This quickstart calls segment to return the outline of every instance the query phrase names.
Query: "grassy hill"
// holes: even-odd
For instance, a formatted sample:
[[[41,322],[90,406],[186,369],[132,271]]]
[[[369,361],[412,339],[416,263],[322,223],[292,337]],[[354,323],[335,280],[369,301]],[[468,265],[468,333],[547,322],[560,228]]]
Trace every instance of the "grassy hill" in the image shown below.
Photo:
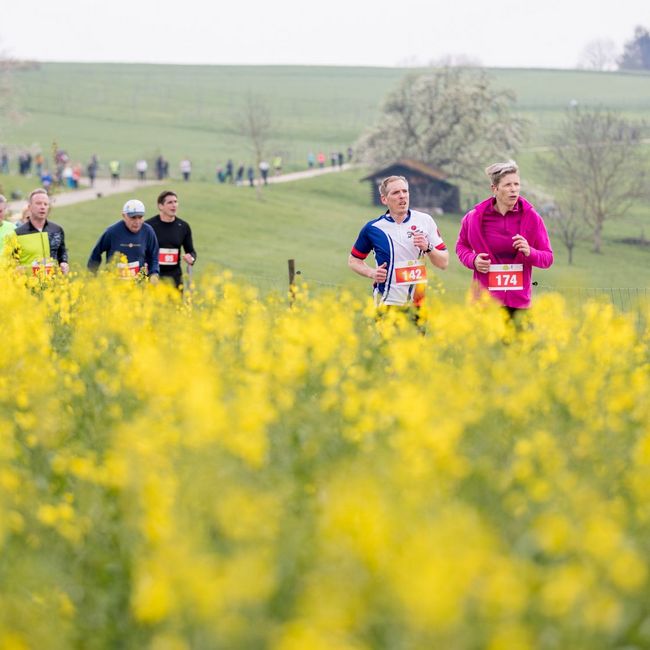
[[[534,147],[544,144],[546,138],[557,124],[571,101],[577,101],[580,106],[589,107],[602,106],[623,113],[632,119],[646,119],[650,105],[650,74],[625,72],[599,72],[582,70],[502,69],[492,71],[497,83],[504,88],[510,88],[515,92],[517,100],[516,104],[517,110],[531,120],[530,139],[528,144]]]
[[[152,161],[160,152],[170,160],[172,175],[178,175],[178,161],[187,154],[193,160],[197,178],[212,180],[217,164],[223,164],[230,156],[236,163],[251,160],[249,144],[237,131],[237,120],[247,95],[252,94],[269,107],[275,123],[274,136],[268,150],[282,153],[288,169],[304,168],[308,151],[335,151],[347,148],[375,118],[381,101],[411,69],[396,68],[284,66],[202,66],[115,64],[47,63],[37,68],[15,71],[14,80],[18,102],[25,115],[21,123],[5,128],[0,140],[14,147],[39,145],[48,153],[53,142],[67,149],[75,159],[84,160],[96,152],[104,163],[115,156],[124,161],[126,168],[142,155]],[[650,76],[642,74],[544,70],[496,69],[490,71],[498,85],[514,90],[517,98],[517,110],[531,119],[530,146],[540,145],[572,99],[584,105],[605,105],[636,117],[650,111]]]
[[[270,186],[264,190],[261,201],[250,188],[206,183],[192,183],[179,186],[180,214],[190,220],[199,257],[196,274],[229,268],[238,277],[263,288],[285,290],[287,286],[287,259],[294,258],[304,280],[316,289],[329,286],[350,286],[360,292],[370,292],[370,282],[355,275],[347,267],[348,253],[363,223],[378,215],[381,211],[371,205],[368,184],[358,182],[363,175],[362,170],[353,170],[312,179]],[[605,235],[604,253],[597,256],[589,252],[589,243],[582,244],[576,252],[574,267],[567,266],[566,255],[559,242],[555,241],[556,263],[550,270],[534,272],[541,288],[596,287],[641,287],[650,285],[650,247],[637,247],[615,242],[621,231],[634,232],[634,227],[627,222],[608,226]],[[105,227],[119,218],[120,209],[128,196],[118,195],[74,206],[56,209],[51,218],[65,227],[73,265],[83,266],[93,245]],[[471,273],[457,262],[453,251],[459,228],[459,216],[445,215],[437,220],[451,253],[450,268],[439,275],[445,287],[460,297],[469,283]],[[138,193],[153,216],[158,188],[147,188]]]

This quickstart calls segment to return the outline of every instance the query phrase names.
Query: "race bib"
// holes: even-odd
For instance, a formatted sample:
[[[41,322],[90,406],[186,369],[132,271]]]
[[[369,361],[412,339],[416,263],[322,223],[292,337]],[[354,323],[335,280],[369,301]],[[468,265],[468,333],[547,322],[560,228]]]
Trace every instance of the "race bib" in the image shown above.
[[[125,279],[133,278],[137,276],[140,270],[139,261],[133,261],[135,262],[123,263],[118,263],[117,267],[120,278]]]
[[[33,276],[36,276],[42,273],[49,276],[54,272],[54,264],[50,262],[46,262],[45,264],[39,263],[41,262],[34,261],[31,267]]]
[[[426,284],[427,282],[426,266],[423,260],[409,260],[404,262],[396,263],[394,268],[395,274],[395,285],[414,284]]]
[[[178,264],[179,258],[179,248],[159,248],[159,265],[174,265]]]
[[[491,264],[489,268],[488,277],[488,289],[492,291],[523,290],[523,264]]]

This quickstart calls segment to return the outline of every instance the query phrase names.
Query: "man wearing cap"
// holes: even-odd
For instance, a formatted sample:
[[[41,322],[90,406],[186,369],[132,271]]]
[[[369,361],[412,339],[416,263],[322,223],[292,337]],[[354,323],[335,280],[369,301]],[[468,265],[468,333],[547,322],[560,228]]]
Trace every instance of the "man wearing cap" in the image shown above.
[[[187,222],[177,217],[178,199],[175,192],[166,190],[159,195],[157,201],[159,214],[144,222],[153,228],[159,244],[159,261],[161,278],[173,281],[177,289],[182,286],[182,273],[181,262],[185,261],[190,266],[196,262],[197,254],[193,245],[191,228]],[[184,252],[183,256],[179,255],[182,247]]]
[[[158,258],[159,248],[155,233],[151,227],[144,222],[145,207],[143,203],[135,198],[125,202],[122,212],[122,220],[115,223],[106,229],[91,252],[87,265],[89,270],[96,272],[102,262],[102,254],[106,252],[106,263],[110,261],[115,254],[122,254],[127,261],[119,260],[117,266],[122,277],[135,277],[141,274],[148,275],[153,283],[158,282],[159,268]]]
[[[68,256],[63,228],[47,219],[50,208],[50,200],[46,190],[41,187],[32,191],[29,196],[28,211],[28,221],[16,228],[17,244],[15,253],[20,266],[31,267],[34,272],[41,270],[48,274],[54,270],[56,262],[61,270],[65,274],[69,271]]]

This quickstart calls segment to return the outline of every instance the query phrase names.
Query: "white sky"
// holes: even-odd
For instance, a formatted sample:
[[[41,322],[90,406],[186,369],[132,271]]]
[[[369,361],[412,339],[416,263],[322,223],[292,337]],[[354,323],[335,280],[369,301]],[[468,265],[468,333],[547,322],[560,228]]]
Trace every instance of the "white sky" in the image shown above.
[[[487,66],[574,68],[586,43],[594,39],[611,39],[620,51],[637,24],[650,28],[650,0],[491,0],[369,0],[365,3],[352,0],[176,0],[50,0],[46,2],[3,0],[0,16],[0,48],[11,57],[47,61],[98,61],[231,64],[313,64],[390,66],[415,63],[424,64],[447,55],[465,55]]]

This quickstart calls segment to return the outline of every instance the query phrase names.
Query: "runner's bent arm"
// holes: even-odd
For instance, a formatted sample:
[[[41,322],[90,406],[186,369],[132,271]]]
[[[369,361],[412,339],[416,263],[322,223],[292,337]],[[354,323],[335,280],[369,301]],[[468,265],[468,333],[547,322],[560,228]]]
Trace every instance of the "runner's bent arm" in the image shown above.
[[[148,276],[159,275],[160,271],[159,266],[159,244],[153,228],[150,225],[146,233],[146,251],[145,260],[147,264]]]
[[[109,237],[105,232],[97,242],[91,253],[87,263],[87,267],[91,272],[95,273],[101,264],[102,258],[102,253],[107,252],[108,250]]]
[[[386,262],[377,267],[373,268],[368,265],[364,261],[373,249],[374,245],[369,234],[369,225],[367,224],[361,230],[348,258],[348,265],[353,271],[362,276],[372,279],[374,283],[380,284],[386,281],[387,277]]]
[[[192,237],[192,233],[189,224],[186,224],[186,233],[182,245],[184,252],[185,252],[184,259],[188,264],[194,264],[197,258],[197,254],[194,248]],[[191,260],[187,257],[189,256]]]
[[[65,242],[65,234],[62,228],[61,231],[61,243],[58,249],[57,254],[57,259],[59,263],[59,267],[64,274],[67,274],[69,270],[68,257],[68,253]]]
[[[61,242],[59,247],[57,251],[57,260],[60,264],[68,262],[68,251],[65,242],[65,234],[62,228],[61,231]]]
[[[476,270],[475,263],[477,256],[477,254],[469,243],[468,232],[468,214],[463,219],[461,223],[461,227],[456,245],[456,253],[459,260],[463,265],[472,270]]]
[[[447,249],[441,249],[433,248],[427,255],[428,258],[434,266],[442,270],[447,269],[449,262],[449,253]]]
[[[547,230],[541,217],[538,217],[537,230],[537,235],[533,243],[529,242],[530,246],[530,253],[528,257],[530,264],[539,268],[548,268],[552,265],[554,260],[553,251],[550,242]]]
[[[436,267],[442,270],[447,268],[449,260],[449,256],[447,248],[434,222],[432,220],[430,230],[426,234],[419,231],[414,235],[413,240],[414,245],[427,256],[431,263]]]
[[[381,283],[385,281],[387,276],[386,265],[385,263],[374,269],[365,263],[365,261],[354,256],[355,255],[350,254],[348,260],[348,266],[355,272],[360,275],[371,279],[377,283]]]

